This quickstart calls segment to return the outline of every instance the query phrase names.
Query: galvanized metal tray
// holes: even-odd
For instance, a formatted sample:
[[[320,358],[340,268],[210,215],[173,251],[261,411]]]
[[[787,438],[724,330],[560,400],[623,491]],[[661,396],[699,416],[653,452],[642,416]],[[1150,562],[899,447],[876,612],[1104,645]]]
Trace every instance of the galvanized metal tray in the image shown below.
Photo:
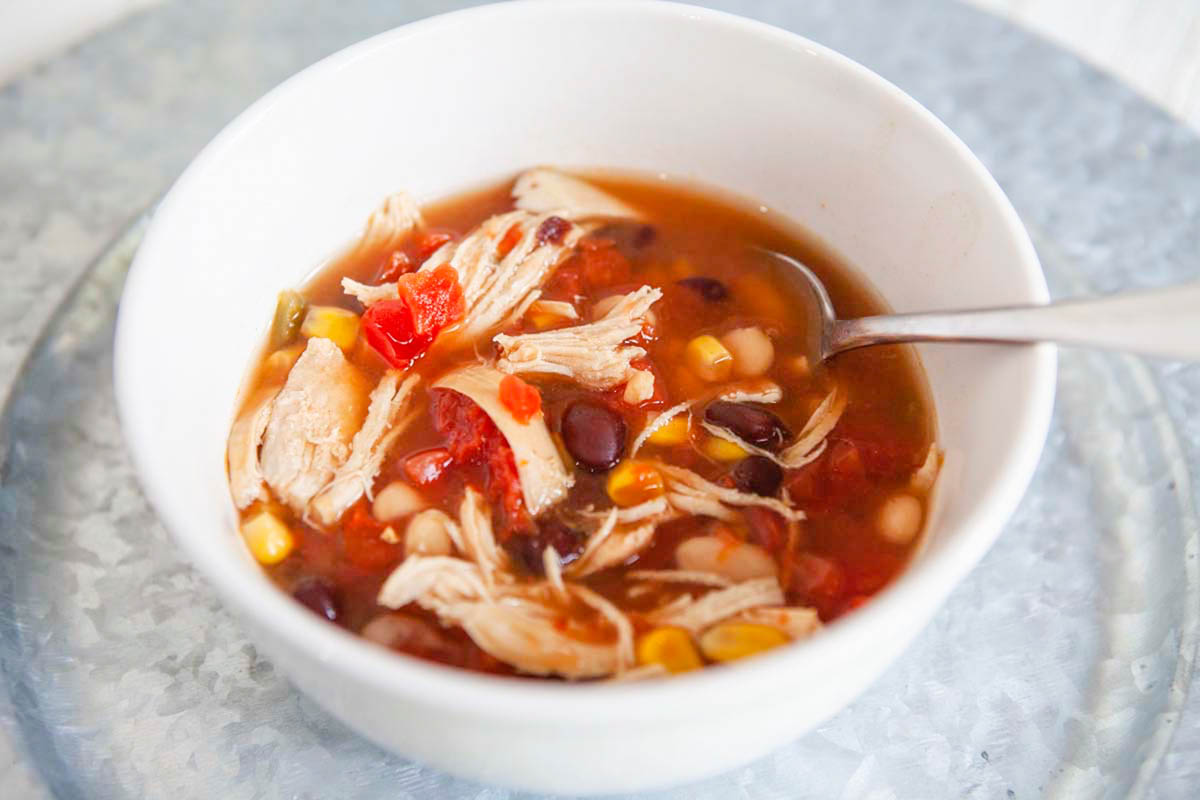
[[[1053,431],[1033,486],[1002,538],[901,660],[862,697],[818,730],[751,766],[704,783],[651,795],[660,798],[1186,797],[1195,785],[1200,703],[1186,703],[1200,615],[1200,564],[1194,496],[1200,459],[1200,370],[1115,356],[1064,352]],[[47,791],[60,798],[516,798],[522,795],[463,782],[382,752],[332,719],[292,688],[258,654],[201,579],[185,564],[144,502],[128,463],[115,419],[110,379],[112,327],[122,279],[145,224],[140,220],[107,249],[56,313],[14,386],[0,426],[0,716]],[[1200,139],[1076,60],[986,18],[941,5],[857,1],[799,7],[729,2],[720,5],[808,33],[895,79],[950,123],[990,165],[1031,228],[1056,295],[1194,278],[1200,251]],[[979,43],[1011,71],[1004,80],[980,66]],[[1070,102],[1054,103],[1046,87],[1071,87]],[[893,40],[929,43],[928,47],[888,47]]]

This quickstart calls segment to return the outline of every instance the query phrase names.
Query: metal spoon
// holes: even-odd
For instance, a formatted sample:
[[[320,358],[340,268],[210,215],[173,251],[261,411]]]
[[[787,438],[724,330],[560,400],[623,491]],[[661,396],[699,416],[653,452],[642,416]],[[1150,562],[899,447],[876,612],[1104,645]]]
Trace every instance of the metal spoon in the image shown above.
[[[820,326],[810,349],[821,362],[843,351],[879,344],[917,342],[1029,343],[1047,342],[1124,351],[1185,361],[1200,361],[1200,281],[1161,289],[1114,294],[1091,299],[1071,300],[1040,306],[1028,305],[951,311],[886,315],[839,320],[822,280],[797,259],[774,251],[760,251],[792,267],[809,289]]]

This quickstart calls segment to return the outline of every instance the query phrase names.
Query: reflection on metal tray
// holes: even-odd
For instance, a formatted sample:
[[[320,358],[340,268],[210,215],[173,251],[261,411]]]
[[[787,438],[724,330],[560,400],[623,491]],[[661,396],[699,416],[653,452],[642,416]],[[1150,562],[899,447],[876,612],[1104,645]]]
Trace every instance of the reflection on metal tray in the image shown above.
[[[808,786],[815,798],[902,784],[907,796],[945,797],[975,786],[981,797],[1092,796],[1120,787],[1122,796],[1150,774],[1163,750],[1187,675],[1179,647],[1194,636],[1196,589],[1185,549],[1195,514],[1187,502],[1187,465],[1147,369],[1135,359],[1065,354],[1055,425],[1034,486],[1005,536],[905,656],[865,696],[812,734],[739,772],[659,796],[666,798],[726,798],[754,786],[756,796],[789,796],[793,786]],[[318,710],[264,662],[173,546],[140,494],[120,440],[110,385],[112,329],[118,290],[145,223],[137,224],[104,256],[58,313],[15,390],[7,416],[2,513],[0,648],[21,733],[56,794],[66,797],[330,797],[463,796],[481,789],[381,752]]]

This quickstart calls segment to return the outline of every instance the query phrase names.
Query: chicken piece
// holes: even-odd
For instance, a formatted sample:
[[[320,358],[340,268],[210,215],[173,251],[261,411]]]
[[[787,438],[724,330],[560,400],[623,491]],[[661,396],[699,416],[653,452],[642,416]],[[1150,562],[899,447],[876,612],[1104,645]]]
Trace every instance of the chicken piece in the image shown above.
[[[355,249],[359,253],[379,249],[396,247],[416,228],[423,225],[423,219],[419,207],[405,192],[397,192],[387,197],[384,201],[369,217],[365,228]]]
[[[653,462],[666,479],[667,489],[667,503],[679,512],[712,516],[719,519],[733,519],[738,515],[729,507],[760,506],[771,510],[790,520],[805,520],[804,512],[793,508],[780,500],[717,485],[684,468],[659,462]]]
[[[641,219],[644,215],[632,206],[584,181],[553,169],[543,167],[529,170],[521,174],[515,182],[512,192],[517,208],[538,213],[555,212],[568,219],[609,218]]]
[[[823,448],[827,436],[836,426],[848,402],[848,397],[845,391],[835,386],[813,413],[795,441],[779,454],[779,460],[783,466],[790,468],[801,466],[816,458],[818,448]]]
[[[370,395],[370,402],[365,421],[352,440],[350,455],[337,470],[332,480],[311,502],[311,515],[322,525],[331,525],[364,494],[371,498],[370,488],[381,467],[385,455],[398,436],[407,428],[411,418],[403,418],[411,404],[414,389],[419,380],[418,375],[411,375],[401,383],[401,373],[396,370],[388,370]]]
[[[444,556],[409,555],[385,580],[377,596],[377,603],[382,606],[397,609],[414,602],[443,616],[448,615],[453,607],[467,603],[493,600],[478,565],[460,558]]]
[[[943,455],[938,449],[936,444],[931,444],[921,466],[915,471],[910,480],[910,487],[916,491],[927,492],[933,488],[940,470]]]
[[[489,508],[481,495],[469,486],[459,507],[459,526],[450,530],[451,536],[457,548],[476,564],[487,586],[493,587],[510,565],[507,555],[496,543]]]
[[[817,609],[804,607],[778,607],[764,606],[746,610],[731,617],[729,621],[771,626],[785,633],[792,640],[799,640],[807,637],[821,628]]]
[[[528,306],[536,298],[539,288],[563,260],[572,253],[578,240],[594,226],[569,222],[553,214],[534,214],[518,210],[494,216],[485,221],[472,233],[457,243],[447,243],[427,259],[420,269],[430,270],[448,262],[456,272],[463,290],[465,312],[461,322],[445,330],[440,337],[445,346],[464,346],[472,344],[513,317],[515,310]],[[507,233],[515,228],[521,235],[506,253],[502,251],[510,238]]]
[[[341,281],[344,292],[354,297],[365,307],[369,306],[382,301],[399,299],[399,294],[396,282],[377,285],[364,284],[344,276]]]
[[[732,583],[729,579],[716,573],[692,570],[672,569],[665,569],[661,570],[632,570],[626,573],[627,577],[631,579],[656,583],[682,583],[723,588],[729,587]]]
[[[778,606],[784,602],[783,594],[776,577],[765,577],[745,581],[726,588],[708,592],[698,599],[691,599],[685,603],[676,600],[650,613],[647,618],[655,625],[680,627],[695,634],[721,621],[748,610],[762,606]]]
[[[495,424],[512,449],[525,505],[530,514],[535,516],[563,499],[573,483],[573,477],[568,473],[550,436],[543,414],[539,411],[526,422],[519,422],[500,400],[499,388],[505,374],[488,366],[473,365],[454,370],[444,375],[433,384],[434,389],[450,389],[467,397],[482,409]]]
[[[494,340],[502,353],[496,367],[504,372],[554,374],[565,376],[589,388],[603,390],[629,381],[639,372],[631,362],[646,355],[644,348],[622,344],[640,332],[650,307],[662,297],[661,289],[643,286],[621,299],[602,319],[592,323],[517,336],[497,335]]]
[[[623,563],[646,548],[653,541],[657,520],[636,526],[616,528],[615,524],[608,524],[590,537],[581,556],[567,567],[569,576],[581,578],[610,567]]]
[[[279,499],[298,513],[304,513],[311,499],[330,482],[335,472],[350,455],[352,438],[362,425],[367,404],[368,386],[363,376],[345,358],[340,348],[328,339],[312,338],[292,369],[284,386],[275,399],[263,441],[261,456],[262,472],[267,483]]]
[[[257,500],[267,500],[268,496],[259,459],[259,448],[271,416],[274,401],[280,390],[277,386],[261,389],[253,395],[245,410],[231,428],[227,446],[227,455],[231,494],[236,507],[243,510]]]
[[[530,675],[556,675],[570,679],[584,679],[608,676],[617,672],[620,665],[620,649],[614,645],[581,641],[559,630],[556,617],[549,614],[531,613],[529,609],[508,604],[492,603],[465,604],[455,611],[455,619],[478,646],[491,655]]]

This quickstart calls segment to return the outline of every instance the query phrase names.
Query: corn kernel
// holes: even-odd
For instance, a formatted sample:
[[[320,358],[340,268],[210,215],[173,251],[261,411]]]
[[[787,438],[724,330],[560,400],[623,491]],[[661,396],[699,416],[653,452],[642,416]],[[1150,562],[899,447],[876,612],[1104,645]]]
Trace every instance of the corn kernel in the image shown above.
[[[301,334],[308,338],[326,338],[331,340],[345,352],[353,347],[358,337],[360,323],[359,316],[348,310],[331,306],[315,306],[309,309],[300,330]]]
[[[663,494],[665,487],[662,475],[655,467],[642,462],[626,460],[617,465],[610,473],[606,485],[606,491],[615,504],[622,507],[630,507],[653,499]]]
[[[701,444],[701,450],[710,458],[717,461],[726,462],[738,461],[748,456],[748,452],[738,444],[715,436],[707,436]]]
[[[709,382],[719,382],[729,379],[733,364],[733,357],[721,342],[713,336],[705,334],[694,338],[687,345],[684,355],[687,366],[697,377]]]
[[[288,527],[272,513],[264,510],[242,524],[241,531],[244,539],[251,553],[260,564],[271,565],[279,563],[288,557],[294,549],[295,541]]]
[[[637,660],[640,665],[658,664],[672,673],[681,673],[697,669],[703,666],[689,633],[681,628],[665,627],[655,629],[639,638],[636,647]]]
[[[688,441],[690,428],[690,420],[686,414],[681,414],[673,418],[660,428],[652,433],[647,440],[651,443],[662,446],[670,446],[682,444]]]
[[[706,631],[700,638],[700,650],[711,661],[724,662],[736,660],[768,650],[788,642],[788,636],[778,629],[767,625],[745,623],[722,623]]]

